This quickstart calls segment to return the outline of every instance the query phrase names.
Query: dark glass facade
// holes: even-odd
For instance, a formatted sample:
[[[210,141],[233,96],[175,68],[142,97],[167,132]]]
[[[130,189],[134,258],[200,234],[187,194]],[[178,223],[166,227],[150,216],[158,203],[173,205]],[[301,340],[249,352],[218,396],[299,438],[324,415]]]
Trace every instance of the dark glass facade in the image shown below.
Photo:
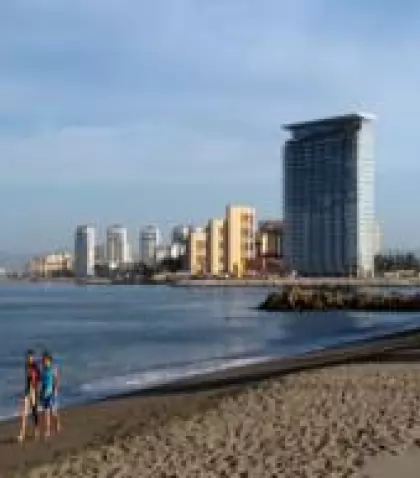
[[[285,126],[293,135],[286,143],[284,149],[284,190],[285,254],[290,267],[300,275],[315,276],[369,276],[373,274],[373,241],[372,230],[374,217],[373,190],[373,147],[372,118],[360,115],[347,116]]]

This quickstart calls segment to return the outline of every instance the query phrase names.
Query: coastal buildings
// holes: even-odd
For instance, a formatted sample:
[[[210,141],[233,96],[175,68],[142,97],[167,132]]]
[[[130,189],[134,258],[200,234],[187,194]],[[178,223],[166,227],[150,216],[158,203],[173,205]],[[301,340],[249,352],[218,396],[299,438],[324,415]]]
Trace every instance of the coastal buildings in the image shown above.
[[[178,259],[183,258],[186,254],[186,250],[187,246],[183,244],[177,243],[171,243],[168,249],[168,257],[172,259]]]
[[[283,255],[283,250],[284,232],[283,221],[279,220],[266,220],[259,222],[256,238],[256,253],[255,270],[256,270],[263,274],[284,274]]]
[[[161,235],[159,229],[153,225],[149,225],[140,231],[140,242],[139,246],[140,252],[140,260],[146,265],[150,267],[155,265],[156,261],[156,254],[157,250],[160,245],[161,241]]]
[[[156,246],[155,251],[155,256],[154,260],[156,265],[160,263],[166,259],[170,257],[170,247],[164,244],[160,244]]]
[[[129,254],[129,249],[127,229],[120,225],[113,225],[107,228],[107,240],[106,244],[107,254],[106,252],[108,266],[112,269],[115,269],[119,267],[128,263],[130,259]]]
[[[218,218],[210,219],[206,228],[196,230],[190,233],[187,250],[189,269],[192,274],[229,275],[236,277],[240,277],[248,272],[251,263],[255,258],[256,254],[255,239],[255,209],[247,206],[227,205],[225,218]]]
[[[225,273],[226,269],[226,262],[227,258],[226,251],[226,219],[216,219],[214,218],[209,220],[206,231],[206,271],[211,275],[216,276]]]
[[[99,244],[95,245],[94,251],[95,264],[100,264],[102,265],[106,263],[106,253],[105,246],[102,244]]]
[[[88,225],[77,226],[75,237],[74,266],[74,273],[77,278],[85,278],[94,276],[95,258],[95,227]]]
[[[190,226],[182,225],[177,225],[172,230],[172,239],[170,247],[170,258],[175,260],[179,260],[181,269],[184,270],[188,269],[187,247],[188,243],[189,233],[194,229]]]
[[[193,229],[191,226],[180,225],[176,225],[172,230],[172,243],[175,244],[182,244],[186,245],[186,244],[188,240],[189,234]]]
[[[26,267],[26,271],[29,276],[42,278],[63,276],[67,276],[71,274],[73,267],[73,258],[71,254],[67,252],[55,252],[57,253],[48,254],[36,257],[35,257],[29,261]]]
[[[257,234],[257,256],[264,257],[271,257],[280,258],[283,253],[283,221],[277,220],[266,220],[259,222]]]
[[[225,247],[226,263],[226,272],[235,277],[241,277],[248,269],[250,262],[254,259],[256,254],[255,245],[256,213],[254,208],[246,206],[228,205],[226,209],[226,243]]]
[[[207,261],[206,251],[207,235],[205,230],[201,228],[192,229],[189,235],[188,246],[188,266],[189,270],[192,275],[201,275],[206,273],[206,269]]]
[[[286,141],[284,149],[284,189],[285,253],[289,268],[300,275],[315,276],[372,276],[374,272],[374,256],[372,235],[374,215],[374,169],[373,116],[365,114],[350,114],[341,116],[286,125],[284,128],[291,133],[291,138]]]

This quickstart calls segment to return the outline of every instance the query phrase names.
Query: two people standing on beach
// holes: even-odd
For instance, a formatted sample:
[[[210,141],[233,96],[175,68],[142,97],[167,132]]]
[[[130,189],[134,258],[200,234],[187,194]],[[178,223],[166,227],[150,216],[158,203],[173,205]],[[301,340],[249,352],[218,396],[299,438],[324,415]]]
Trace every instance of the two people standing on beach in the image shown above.
[[[51,434],[51,428],[53,424],[56,433],[60,432],[60,424],[58,412],[58,397],[59,377],[57,365],[53,363],[52,357],[48,352],[44,352],[41,362],[41,367],[38,363],[33,350],[28,350],[26,355],[25,374],[25,392],[21,417],[21,427],[18,441],[21,442],[25,440],[28,418],[29,413],[33,421],[35,438],[40,436],[39,407],[42,411],[43,421],[42,425],[45,438],[49,438]]]

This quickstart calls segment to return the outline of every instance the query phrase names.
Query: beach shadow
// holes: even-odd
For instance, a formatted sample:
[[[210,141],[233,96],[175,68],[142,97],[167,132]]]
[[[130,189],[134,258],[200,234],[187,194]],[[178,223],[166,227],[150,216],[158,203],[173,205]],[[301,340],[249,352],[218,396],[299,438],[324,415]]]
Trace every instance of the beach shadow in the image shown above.
[[[406,353],[397,352],[391,353],[387,353],[381,356],[375,357],[368,359],[356,359],[348,362],[348,363],[361,364],[379,364],[383,363],[392,364],[415,363],[420,363],[420,350],[407,350]]]

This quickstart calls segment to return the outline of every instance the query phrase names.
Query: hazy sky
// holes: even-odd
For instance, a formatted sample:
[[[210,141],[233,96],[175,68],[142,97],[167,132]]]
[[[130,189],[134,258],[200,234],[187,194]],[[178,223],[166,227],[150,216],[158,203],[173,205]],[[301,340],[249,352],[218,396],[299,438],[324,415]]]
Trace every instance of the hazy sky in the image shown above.
[[[15,0],[0,3],[0,250],[34,252],[72,244],[72,233],[77,223],[93,222],[103,230],[109,222],[123,222],[135,232],[143,223],[155,222],[167,228],[174,223],[192,222],[199,224],[211,216],[221,215],[228,201],[256,205],[261,217],[281,215],[281,145],[284,139],[280,126],[286,122],[357,110],[377,113],[377,208],[388,246],[415,247],[420,246],[418,216],[419,149],[420,65],[417,57],[420,38],[420,6],[416,1],[252,0]]]

